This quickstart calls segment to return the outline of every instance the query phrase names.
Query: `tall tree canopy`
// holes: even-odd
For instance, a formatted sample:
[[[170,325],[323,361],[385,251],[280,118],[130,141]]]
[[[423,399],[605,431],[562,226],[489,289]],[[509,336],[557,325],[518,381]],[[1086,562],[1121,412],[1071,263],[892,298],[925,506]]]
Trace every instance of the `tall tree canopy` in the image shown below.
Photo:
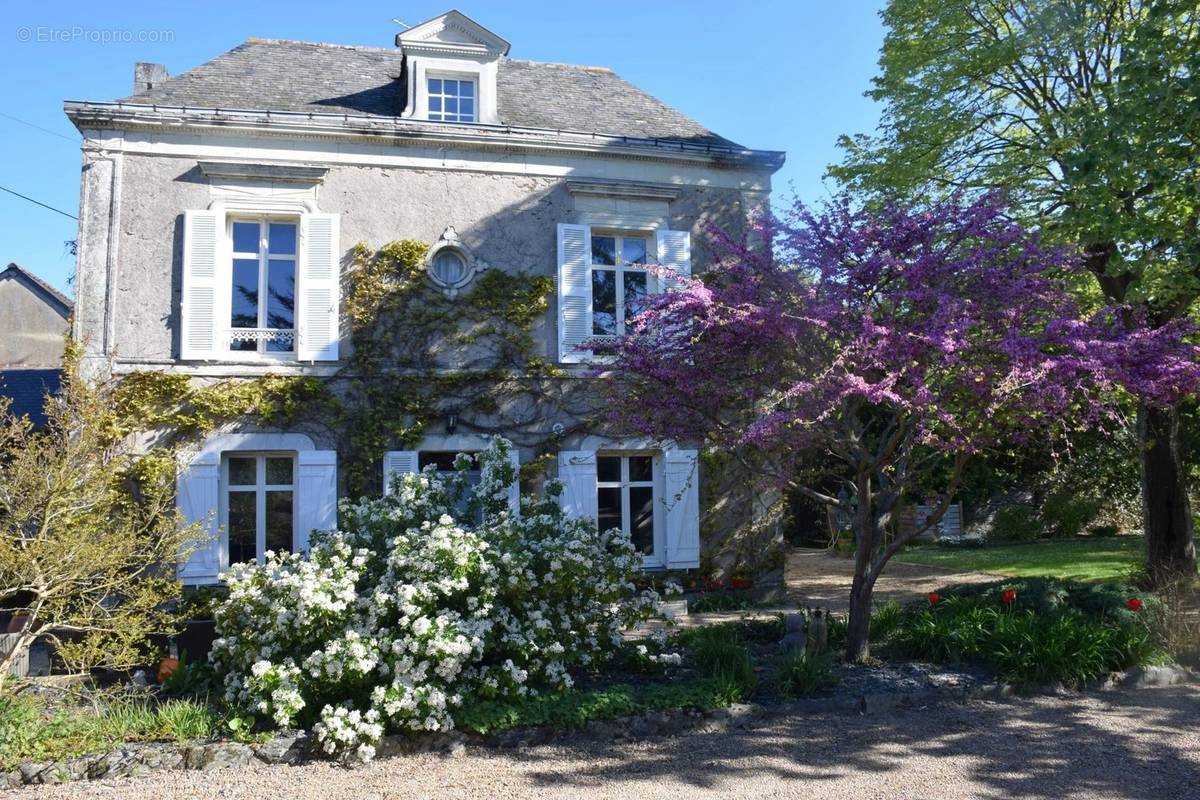
[[[695,440],[736,453],[808,496],[850,515],[857,543],[848,657],[866,657],[872,591],[876,578],[892,555],[921,530],[888,534],[897,504],[932,489],[946,493],[933,525],[949,503],[969,458],[1008,442],[1105,419],[1121,386],[1136,386],[1150,406],[1168,405],[1200,381],[1196,349],[1184,343],[1185,324],[1128,328],[1122,314],[1105,311],[1085,319],[1064,284],[1074,260],[1062,250],[1044,247],[989,197],[971,204],[937,203],[922,211],[855,212],[844,202],[818,215],[798,206],[789,219],[762,227],[758,245],[721,236],[713,244],[722,261],[699,280],[681,280],[683,289],[655,297],[636,319],[632,335],[593,346],[612,355],[608,408],[616,428],[653,437]],[[798,461],[814,451],[830,458],[846,488],[845,499],[823,493],[799,478]]]
[[[840,182],[878,201],[924,202],[956,192],[1006,191],[1014,213],[1054,241],[1078,248],[1095,285],[1109,302],[1133,304],[1150,325],[1194,314],[1200,293],[1200,5],[1193,0],[891,0],[883,14],[887,30],[872,97],[884,104],[878,134],[843,137],[844,162],[829,169]],[[1147,557],[1152,576],[1196,572],[1192,524],[1181,452],[1177,408],[1139,408]]]

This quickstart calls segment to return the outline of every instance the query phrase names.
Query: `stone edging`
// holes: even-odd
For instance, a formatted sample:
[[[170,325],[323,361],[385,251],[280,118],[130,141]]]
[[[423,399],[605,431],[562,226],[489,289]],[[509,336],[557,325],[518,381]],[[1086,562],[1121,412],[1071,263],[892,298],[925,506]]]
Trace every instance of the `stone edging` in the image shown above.
[[[550,726],[516,728],[485,735],[455,732],[418,737],[386,736],[377,748],[377,758],[430,751],[454,757],[463,755],[466,743],[491,748],[523,748],[578,737],[603,740],[636,739],[693,732],[715,733],[735,729],[748,729],[786,715],[827,713],[870,714],[935,705],[962,704],[976,700],[1004,701],[1029,693],[1060,696],[1077,694],[1059,686],[1044,686],[1032,692],[1021,692],[1009,684],[996,683],[967,687],[932,687],[916,690],[809,699],[774,705],[742,704],[711,711],[683,709],[645,713],[617,719],[588,721],[581,729],[568,731]],[[304,731],[290,731],[260,744],[245,744],[231,741],[129,744],[107,753],[44,763],[26,762],[0,777],[0,788],[144,775],[157,770],[184,769],[206,770],[249,765],[257,761],[266,764],[296,764],[319,758],[310,737]],[[1198,682],[1200,676],[1178,666],[1140,667],[1089,685],[1085,690],[1102,692],[1125,688],[1138,689]]]

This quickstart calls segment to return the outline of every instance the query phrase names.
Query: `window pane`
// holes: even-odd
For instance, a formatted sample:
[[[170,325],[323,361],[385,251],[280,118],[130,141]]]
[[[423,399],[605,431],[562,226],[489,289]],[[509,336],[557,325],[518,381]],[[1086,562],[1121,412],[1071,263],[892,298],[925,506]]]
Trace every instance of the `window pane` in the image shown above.
[[[266,462],[266,485],[291,485],[293,481],[293,459],[289,457],[267,457]]]
[[[429,97],[429,110],[432,112],[441,112],[442,108],[442,98],[438,97]]]
[[[622,257],[625,263],[634,264],[646,264],[646,240],[642,239],[624,239],[622,242]]]
[[[440,94],[442,91],[442,81],[439,79],[429,79],[428,83],[429,87],[429,94]]]
[[[445,103],[445,107],[444,109],[447,114],[458,114],[458,101],[454,98],[446,98]]]
[[[619,482],[621,479],[621,458],[614,456],[602,456],[597,458],[597,480],[600,482]]]
[[[266,518],[265,549],[277,552],[283,551],[291,552],[293,548],[293,493],[289,491],[268,491],[266,495]]]
[[[459,86],[459,96],[466,98],[474,98],[474,93],[475,85],[473,81],[460,81]]]
[[[632,482],[649,482],[653,480],[653,458],[650,456],[632,456],[628,458],[629,464],[629,480]]]
[[[630,507],[631,537],[637,550],[644,554],[652,554],[654,550],[654,534],[653,491],[652,487],[633,487],[629,488]]]
[[[453,80],[443,79],[442,83],[443,85],[443,94],[448,95],[457,95],[458,91],[458,80]]]
[[[622,529],[621,489],[617,487],[601,487],[597,489],[598,511],[598,524],[600,532],[614,528]]]
[[[624,287],[625,320],[629,321],[644,309],[644,302],[647,292],[647,277],[646,273],[625,272],[623,277]]]
[[[228,492],[228,527],[229,563],[255,562],[257,553],[256,546],[256,492]]]
[[[269,252],[274,255],[296,255],[296,225],[292,223],[269,223]]]
[[[246,253],[257,254],[259,250],[260,225],[256,222],[234,222],[232,228],[233,250],[238,253]]]
[[[268,283],[267,327],[286,330],[294,328],[295,290],[295,260],[277,260],[273,259],[269,262]]]
[[[611,266],[616,264],[616,241],[614,237],[604,236],[591,236],[592,248],[592,260],[593,264],[607,265]]]
[[[459,103],[460,114],[465,118],[471,118],[474,114],[474,100],[462,99]]]
[[[255,486],[257,482],[256,477],[256,457],[231,457],[228,461],[229,486]]]
[[[420,451],[418,455],[418,469],[423,470],[428,466],[433,465],[438,472],[454,472],[455,468],[454,464],[457,456],[457,451]]]
[[[258,326],[258,261],[254,259],[235,259],[233,263],[231,305],[231,326],[235,328],[253,328]]]
[[[593,269],[592,274],[593,308],[593,335],[617,335],[616,312],[616,289],[615,285],[616,273],[610,270]]]
[[[444,284],[451,285],[461,280],[465,271],[465,264],[462,258],[457,253],[447,250],[443,250],[436,255],[433,262],[433,272],[435,277]]]

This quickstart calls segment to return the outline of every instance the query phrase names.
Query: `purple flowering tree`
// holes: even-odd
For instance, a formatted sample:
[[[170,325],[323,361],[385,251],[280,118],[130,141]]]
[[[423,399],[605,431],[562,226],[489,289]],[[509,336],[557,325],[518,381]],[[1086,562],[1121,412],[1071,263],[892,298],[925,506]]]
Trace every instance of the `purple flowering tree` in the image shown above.
[[[1114,412],[1113,399],[1131,389],[1147,401],[1168,403],[1197,385],[1197,356],[1182,325],[1125,333],[1128,311],[1106,311],[1084,319],[1063,282],[1075,268],[1068,253],[1042,246],[1036,236],[1010,221],[994,197],[968,205],[945,203],[923,212],[855,212],[844,201],[816,214],[798,204],[785,219],[767,221],[746,241],[716,232],[712,242],[717,264],[700,279],[678,279],[679,290],[652,298],[628,336],[594,347],[612,357],[610,380],[605,382],[613,424],[632,433],[700,442],[730,450],[787,487],[849,515],[857,546],[850,604],[848,659],[867,657],[872,589],[889,559],[907,542],[938,522],[951,502],[969,458],[998,446],[1102,421]],[[937,491],[943,499],[922,527],[897,532],[891,522],[902,500]],[[800,461],[813,453],[824,455],[847,490],[834,497],[803,478]]]

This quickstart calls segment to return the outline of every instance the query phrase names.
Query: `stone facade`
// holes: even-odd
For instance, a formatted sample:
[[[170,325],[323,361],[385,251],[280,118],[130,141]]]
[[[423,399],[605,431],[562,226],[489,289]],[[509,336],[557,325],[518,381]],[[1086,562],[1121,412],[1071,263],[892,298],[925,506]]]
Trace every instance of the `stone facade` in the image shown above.
[[[563,225],[602,230],[638,230],[654,245],[655,230],[690,234],[690,272],[699,274],[712,260],[705,244],[708,225],[739,231],[768,203],[772,173],[782,164],[782,154],[748,150],[716,136],[610,75],[546,68],[546,80],[571,81],[570,85],[619,92],[641,117],[638,125],[659,124],[663,139],[491,126],[437,125],[392,115],[342,116],[293,109],[233,112],[193,107],[226,85],[214,65],[239,57],[240,47],[204,67],[117,103],[67,103],[68,114],[84,136],[75,335],[87,342],[83,363],[90,374],[159,370],[193,375],[197,380],[282,374],[336,377],[351,355],[347,323],[339,313],[332,357],[261,359],[228,354],[185,357],[188,267],[186,219],[216,211],[217,227],[229,209],[322,216],[336,221],[336,264],[343,295],[354,279],[349,251],[358,242],[373,249],[404,238],[434,243],[452,227],[465,252],[485,268],[549,277],[562,286]],[[452,14],[443,16],[410,52],[396,51],[406,71],[418,55],[426,69],[435,70],[440,47],[461,56],[464,34],[478,35],[480,63],[498,59],[507,42],[481,33]],[[181,475],[181,505],[199,520],[206,508],[225,524],[225,456],[217,453],[194,476]],[[587,364],[564,363],[558,291],[533,329],[533,355],[562,367],[570,384],[586,384]],[[306,431],[312,449],[301,447],[299,469],[319,486],[338,487],[336,433]],[[575,410],[558,410],[532,438],[566,430],[555,442],[564,454],[625,446],[580,428]],[[738,526],[761,527],[773,504],[759,502],[703,516],[720,522],[704,534],[705,551],[718,550]],[[264,50],[263,70],[271,59],[393,59],[392,52],[252,42]],[[476,449],[489,420],[464,419],[440,429],[432,425],[421,449]],[[595,464],[582,466],[588,486],[580,513],[595,513]],[[588,123],[569,96],[551,107],[575,116],[561,127]],[[500,81],[509,73],[531,82],[540,67],[529,62],[516,71],[501,60]],[[694,450],[679,449],[692,463],[686,486],[703,480]],[[331,520],[333,511],[297,508],[300,520]],[[500,87],[500,121],[520,102]],[[743,558],[713,560],[706,551],[703,562],[734,570]],[[529,442],[513,431],[523,462],[534,454]],[[702,559],[691,555],[664,561],[695,568]],[[417,451],[405,451],[386,463],[415,463]],[[660,453],[661,444],[641,442],[636,451]],[[439,24],[459,32],[441,44]],[[192,106],[163,106],[172,96],[187,99]],[[313,246],[309,241],[295,261],[299,270]],[[669,468],[655,461],[656,487]],[[354,66],[345,80],[360,79],[365,67]],[[238,85],[242,103],[255,88]],[[485,68],[478,80],[496,79]]]

